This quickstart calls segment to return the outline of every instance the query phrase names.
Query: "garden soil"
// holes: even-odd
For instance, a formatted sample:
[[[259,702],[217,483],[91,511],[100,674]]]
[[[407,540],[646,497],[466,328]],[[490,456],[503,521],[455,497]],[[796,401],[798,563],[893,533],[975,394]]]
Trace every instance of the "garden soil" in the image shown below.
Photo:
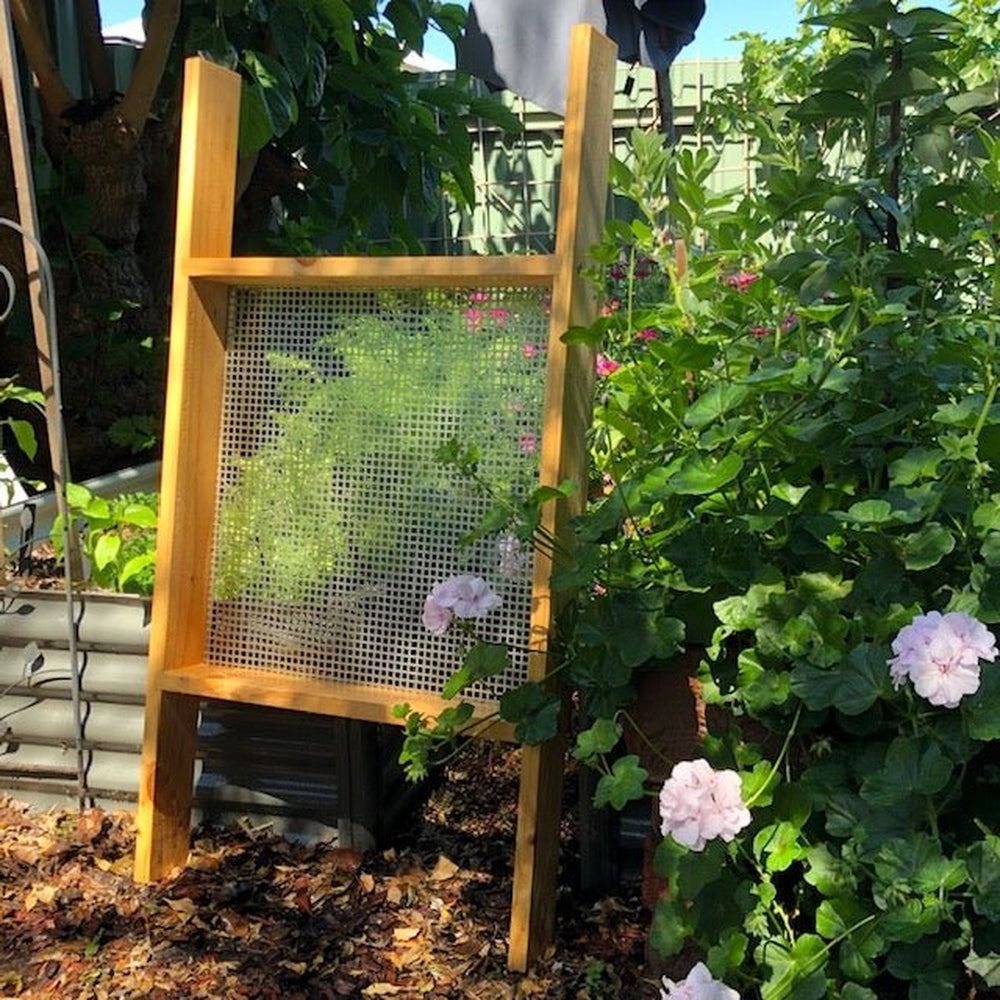
[[[477,744],[455,759],[411,819],[406,834],[368,856],[329,845],[297,846],[247,824],[226,830],[196,830],[190,866],[158,884],[136,885],[131,878],[134,831],[130,814],[95,810],[34,813],[16,801],[0,798],[0,997],[172,1000],[263,998],[290,1000],[381,997],[480,1000],[555,998],[643,1000],[660,996],[655,977],[642,965],[649,918],[634,892],[590,899],[574,888],[575,834],[570,810],[564,823],[556,946],[525,976],[507,971],[506,958],[519,751],[503,745]]]

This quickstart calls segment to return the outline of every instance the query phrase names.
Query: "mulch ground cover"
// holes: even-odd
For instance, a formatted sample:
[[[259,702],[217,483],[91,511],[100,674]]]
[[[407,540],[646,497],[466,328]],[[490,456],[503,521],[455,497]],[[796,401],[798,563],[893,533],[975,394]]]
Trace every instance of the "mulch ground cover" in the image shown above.
[[[391,844],[367,856],[329,845],[297,846],[251,826],[195,832],[190,866],[158,884],[136,885],[131,877],[134,830],[130,814],[96,810],[35,813],[11,799],[0,799],[0,995],[28,998],[172,998],[270,998],[316,1000],[347,997],[452,998],[499,1000],[534,997],[641,1000],[660,996],[655,980],[642,966],[648,918],[634,894],[589,900],[563,878],[557,902],[558,938],[554,949],[525,976],[507,971],[506,956],[517,788],[517,750],[485,744],[458,758]],[[566,819],[564,855],[573,858],[573,822]]]

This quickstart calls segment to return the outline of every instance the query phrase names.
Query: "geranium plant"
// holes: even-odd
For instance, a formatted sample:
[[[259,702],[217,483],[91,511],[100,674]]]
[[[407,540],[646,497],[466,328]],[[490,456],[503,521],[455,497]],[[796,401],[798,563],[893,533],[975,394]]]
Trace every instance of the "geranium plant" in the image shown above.
[[[703,965],[684,982],[665,982],[663,996],[938,1000],[1000,985],[1000,665],[994,664],[1000,612],[1000,303],[1000,140],[995,136],[996,88],[983,86],[976,46],[996,43],[996,24],[979,3],[957,4],[956,15],[879,0],[807,4],[815,15],[772,63],[760,39],[748,45],[744,81],[706,111],[719,128],[736,127],[753,137],[759,183],[741,198],[706,193],[716,158],[707,151],[665,150],[658,136],[635,134],[631,162],[613,164],[613,183],[637,206],[634,220],[614,222],[594,255],[608,305],[599,323],[566,333],[599,351],[592,500],[555,582],[578,592],[565,620],[559,676],[574,690],[589,725],[576,735],[575,756],[602,769],[597,801],[615,804],[659,794],[663,839],[656,862],[668,888],[653,914],[652,943],[666,956],[699,949]],[[710,726],[695,763],[675,762],[665,786],[650,789],[640,755],[621,752],[639,670],[666,669],[679,642],[702,645],[699,679]],[[549,701],[510,700],[512,722],[532,721]]]

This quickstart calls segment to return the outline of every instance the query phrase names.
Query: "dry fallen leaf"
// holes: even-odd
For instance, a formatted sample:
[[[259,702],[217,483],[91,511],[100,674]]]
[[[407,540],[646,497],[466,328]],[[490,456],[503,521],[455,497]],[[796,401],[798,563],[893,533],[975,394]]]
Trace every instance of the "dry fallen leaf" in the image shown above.
[[[387,982],[375,982],[362,990],[363,995],[376,996],[385,996],[400,994],[404,988]]]
[[[428,877],[433,882],[445,881],[456,876],[460,870],[459,866],[443,855],[439,855],[435,867]]]

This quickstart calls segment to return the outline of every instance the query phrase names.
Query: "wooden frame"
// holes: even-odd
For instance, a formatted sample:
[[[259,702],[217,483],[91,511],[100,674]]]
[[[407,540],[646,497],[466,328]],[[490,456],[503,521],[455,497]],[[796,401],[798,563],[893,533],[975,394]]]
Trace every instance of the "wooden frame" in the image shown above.
[[[556,251],[552,255],[506,258],[235,258],[231,256],[240,83],[237,75],[202,59],[190,59],[186,65],[183,128],[181,137],[170,362],[165,422],[157,576],[153,602],[135,870],[138,881],[158,879],[184,863],[188,852],[198,704],[203,697],[379,722],[394,722],[391,705],[405,699],[415,709],[436,714],[444,702],[432,695],[208,664],[204,654],[209,600],[208,553],[211,549],[229,292],[233,286],[334,287],[493,287],[513,284],[551,289],[552,296],[540,481],[553,486],[570,478],[581,485],[572,499],[550,504],[544,513],[545,528],[560,537],[584,500],[587,464],[584,436],[589,423],[593,382],[593,352],[560,340],[567,327],[592,320],[596,306],[579,270],[586,251],[600,236],[607,196],[607,163],[610,144],[616,46],[589,26],[577,26],[573,36]],[[552,942],[563,748],[559,739],[543,746],[525,748],[522,769],[508,962],[521,971]],[[528,677],[543,681],[547,671],[546,648],[557,610],[549,590],[551,559],[535,558]],[[497,724],[488,735],[509,739],[509,728]]]

